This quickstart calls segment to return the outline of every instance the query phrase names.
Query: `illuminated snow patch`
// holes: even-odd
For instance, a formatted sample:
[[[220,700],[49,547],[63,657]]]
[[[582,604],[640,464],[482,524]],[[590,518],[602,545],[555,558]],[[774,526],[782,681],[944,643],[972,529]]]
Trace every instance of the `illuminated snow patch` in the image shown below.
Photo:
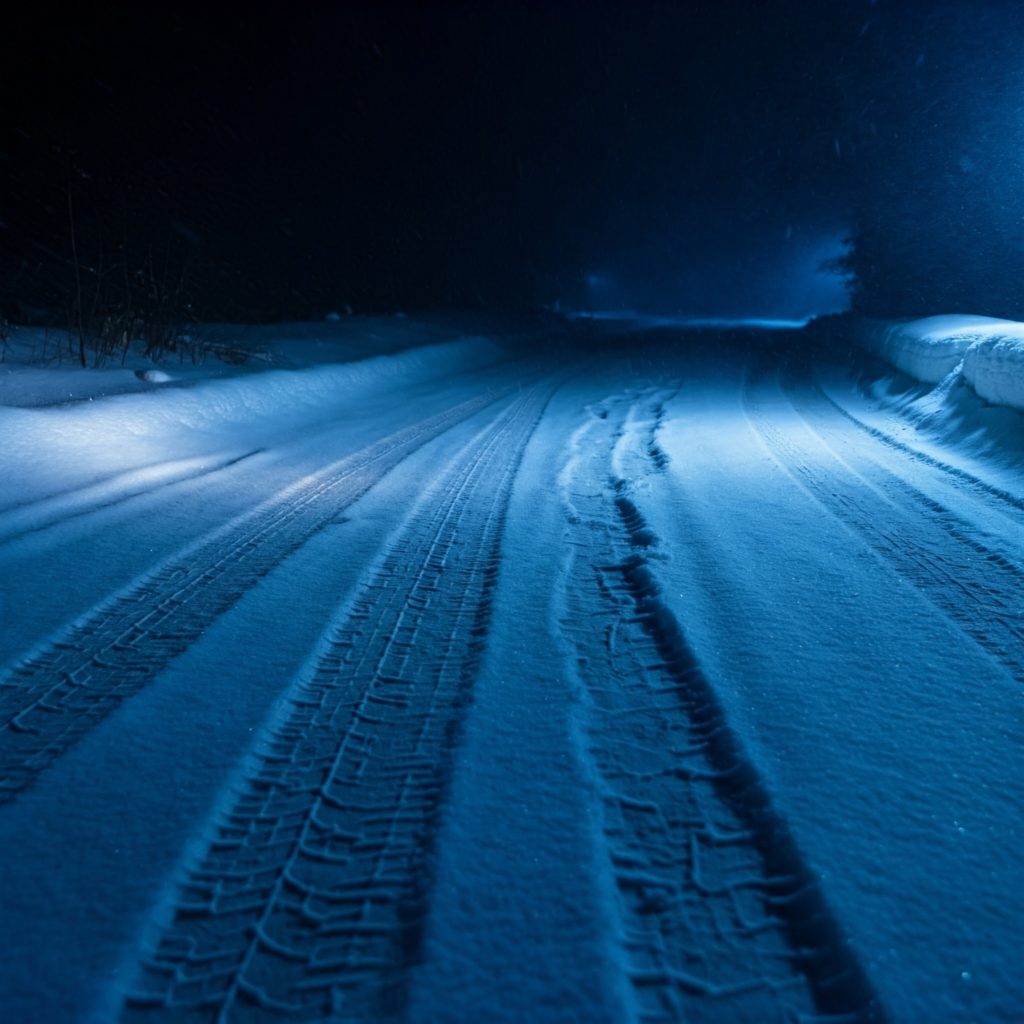
[[[767,330],[797,330],[806,326],[812,318],[776,318],[751,316],[737,317],[727,317],[643,314],[629,311],[576,311],[566,314],[569,319],[620,323],[638,328],[677,327],[683,329],[744,329]]]
[[[138,379],[150,383],[167,383],[176,379],[164,371],[159,369],[147,369],[145,370],[137,370],[135,374]]]
[[[269,370],[257,374],[204,381],[196,386],[163,388],[46,408],[0,407],[0,435],[5,439],[0,455],[0,478],[5,482],[5,493],[0,494],[0,508],[93,482],[101,476],[227,451],[249,451],[263,446],[267,439],[300,434],[312,425],[350,416],[357,419],[366,403],[378,402],[411,386],[494,364],[509,355],[501,346],[484,338],[471,337],[353,362],[310,367],[299,370]]]

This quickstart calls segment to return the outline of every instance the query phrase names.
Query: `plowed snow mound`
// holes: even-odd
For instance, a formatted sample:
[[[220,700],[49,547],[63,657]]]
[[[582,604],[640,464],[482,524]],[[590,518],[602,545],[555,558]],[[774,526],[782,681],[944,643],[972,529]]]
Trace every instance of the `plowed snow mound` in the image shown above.
[[[1013,324],[1015,333],[994,337],[971,346],[965,354],[962,374],[980,397],[992,403],[1008,406],[1024,412],[1024,324]]]
[[[77,485],[98,475],[222,450],[233,442],[251,448],[271,436],[277,438],[344,415],[357,420],[365,407],[403,401],[411,387],[490,365],[508,356],[500,345],[484,338],[466,338],[346,363],[246,374],[139,394],[123,394],[50,408],[0,408],[0,430],[4,437],[0,468],[10,494],[27,501],[39,490],[47,494],[59,480]]]
[[[861,326],[861,340],[895,367],[924,383],[936,384],[958,369],[977,394],[987,401],[1024,411],[1024,323],[981,316],[957,315],[936,316],[910,321],[870,321]]]

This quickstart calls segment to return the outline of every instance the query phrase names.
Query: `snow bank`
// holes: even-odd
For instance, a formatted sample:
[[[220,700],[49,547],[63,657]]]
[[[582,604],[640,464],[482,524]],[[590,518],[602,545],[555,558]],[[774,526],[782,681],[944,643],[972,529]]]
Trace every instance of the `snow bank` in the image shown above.
[[[356,362],[313,367],[300,370],[272,370],[257,374],[205,382],[198,386],[167,391],[159,394],[117,396],[88,413],[94,425],[108,418],[115,430],[148,436],[167,427],[206,430],[233,423],[250,423],[270,418],[292,420],[318,417],[320,413],[333,413],[348,399],[439,377],[493,363],[502,358],[503,350],[493,342],[480,338],[426,346],[394,354],[363,359]]]
[[[193,332],[195,338],[212,347],[247,353],[251,358],[279,368],[294,368],[316,364],[346,362],[459,340],[469,334],[488,333],[477,328],[469,328],[456,317],[447,318],[440,316],[407,318],[379,316],[355,316],[337,320],[287,322],[258,325],[215,323],[198,325]]]
[[[505,350],[494,342],[478,337],[426,346],[349,363],[315,366],[300,370],[271,370],[226,378],[204,380],[187,387],[167,386],[144,393],[124,394],[48,408],[0,407],[0,434],[5,440],[0,456],[0,478],[5,480],[6,497],[26,500],[56,480],[72,483],[101,474],[219,451],[232,444],[253,447],[317,423],[345,416],[358,417],[367,406],[406,401],[410,387],[495,363],[508,356]]]
[[[267,370],[298,370],[331,364],[349,363],[485,336],[509,336],[509,323],[476,316],[433,316],[429,318],[353,317],[341,322],[305,322],[252,325],[215,323],[194,325],[184,340],[199,342],[206,355],[196,364],[181,354],[168,353],[158,361],[145,356],[141,344],[94,367],[94,353],[88,353],[89,367],[78,367],[76,339],[65,331],[23,326],[12,327],[7,342],[0,347],[0,405],[36,407],[153,390],[148,385],[159,383],[189,384],[261,373]]]
[[[965,354],[962,372],[965,379],[980,397],[991,403],[1004,405],[1024,412],[1024,324],[1012,324],[1014,331],[972,345]]]
[[[861,341],[892,365],[924,383],[937,384],[958,369],[977,394],[987,401],[1024,411],[1024,323],[981,316],[961,315],[942,315],[909,321],[873,321],[862,325],[860,332]]]
[[[860,336],[863,343],[895,367],[925,383],[939,383],[960,364],[970,346],[1008,328],[1024,326],[1009,321],[980,316],[962,315],[942,315],[907,321],[869,321],[861,327]]]

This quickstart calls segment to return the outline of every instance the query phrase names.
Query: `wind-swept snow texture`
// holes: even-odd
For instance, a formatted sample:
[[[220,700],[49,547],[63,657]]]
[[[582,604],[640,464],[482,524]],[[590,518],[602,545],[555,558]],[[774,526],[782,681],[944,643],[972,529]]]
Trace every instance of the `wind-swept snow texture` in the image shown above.
[[[1024,999],[1017,954],[1024,936],[1022,693],[1024,682],[1024,477],[988,449],[943,440],[912,399],[813,359],[794,332],[635,331],[615,346],[619,325],[602,325],[600,353],[558,358],[550,335],[519,352],[481,340],[437,344],[363,363],[206,381],[42,409],[0,408],[7,432],[0,499],[0,887],[0,1017],[14,1021],[317,1021],[428,1024],[993,1022],[1012,1024]]]
[[[905,322],[867,322],[859,328],[862,340],[892,365],[923,383],[937,384],[958,369],[979,396],[986,401],[1024,411],[1024,323],[970,315],[942,315]]]

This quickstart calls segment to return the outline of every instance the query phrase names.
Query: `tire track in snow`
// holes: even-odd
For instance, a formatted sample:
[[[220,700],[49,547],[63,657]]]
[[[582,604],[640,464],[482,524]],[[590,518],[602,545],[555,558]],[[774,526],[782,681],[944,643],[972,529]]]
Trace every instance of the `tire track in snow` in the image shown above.
[[[768,405],[759,381],[749,377],[744,386],[744,405],[752,426],[779,463],[816,501],[864,539],[867,544],[925,596],[948,619],[1006,669],[1013,678],[1024,683],[1024,569],[970,534],[968,525],[943,506],[917,491],[896,475],[878,467],[852,466],[833,449],[817,426],[804,419],[786,424]],[[790,413],[799,412],[781,388],[776,392]]]
[[[333,521],[395,466],[432,439],[508,394],[507,390],[483,394],[372,444],[281,491],[261,506],[205,536],[73,623],[0,675],[0,804],[13,798],[68,747],[149,682],[203,633],[208,625],[227,610],[324,525]]]
[[[609,419],[594,419],[587,435],[578,435],[563,481],[574,554],[569,572],[563,629],[576,657],[575,669],[587,695],[585,741],[603,790],[603,828],[612,869],[638,1019],[648,1024],[684,1021],[777,1022],[814,1019],[852,1022],[884,1019],[860,967],[847,950],[816,883],[747,758],[676,619],[662,599],[655,573],[658,540],[632,499],[619,453],[623,428]],[[661,422],[656,403],[648,420],[654,428],[636,432],[630,470],[657,471],[648,440]]]
[[[937,469],[954,478],[984,500],[995,501],[1002,511],[1024,512],[1024,499],[974,475],[965,469],[951,465],[898,439],[881,429],[863,421],[841,405],[817,382],[808,381],[807,386],[811,388],[842,417],[854,426],[889,449],[915,462]]]
[[[996,552],[991,548],[992,538],[986,538],[973,522],[948,505],[926,494],[899,471],[910,463],[917,462],[887,444],[871,445],[872,451],[864,446],[864,434],[848,430],[849,417],[838,415],[839,409],[814,382],[789,368],[780,372],[780,383],[789,403],[820,441],[834,453],[837,459],[866,480],[881,494],[898,506],[909,509],[915,508],[937,528],[959,543],[967,546],[984,559],[1016,575],[1018,586],[1024,587],[1024,553],[1018,543],[1008,542],[1005,553]],[[956,485],[959,493],[969,493],[987,509],[993,509],[993,491],[984,485],[977,488],[963,485],[965,479],[957,477]],[[1024,517],[1015,514],[1012,506],[995,508],[1001,517],[1024,525]],[[880,463],[878,455],[887,456]],[[965,475],[968,482],[976,479]]]
[[[468,445],[415,512],[355,600],[246,770],[233,805],[212,827],[213,837],[199,862],[187,870],[173,916],[126,1001],[124,1019],[383,1021],[401,1014],[408,967],[415,959],[429,892],[432,833],[450,776],[450,761],[486,638],[507,504],[522,454],[554,387],[546,384],[526,392]]]
[[[666,405],[679,393],[677,388],[654,403],[642,443],[643,448],[653,467],[660,472],[667,469],[670,463],[669,457],[660,444],[658,434],[664,424]]]

